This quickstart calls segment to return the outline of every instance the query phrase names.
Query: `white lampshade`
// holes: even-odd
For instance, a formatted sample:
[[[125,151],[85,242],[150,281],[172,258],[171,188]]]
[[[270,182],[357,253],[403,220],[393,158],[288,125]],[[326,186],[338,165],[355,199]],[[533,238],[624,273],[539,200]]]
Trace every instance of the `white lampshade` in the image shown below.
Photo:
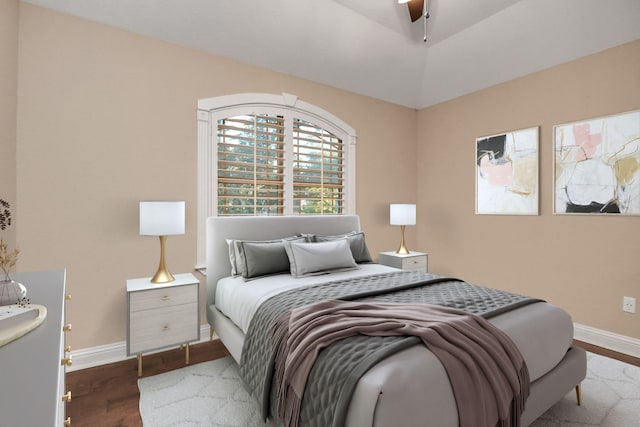
[[[416,204],[390,204],[390,225],[416,225]]]
[[[141,201],[139,210],[140,218],[140,235],[157,236],[179,235],[185,233],[185,201]]]

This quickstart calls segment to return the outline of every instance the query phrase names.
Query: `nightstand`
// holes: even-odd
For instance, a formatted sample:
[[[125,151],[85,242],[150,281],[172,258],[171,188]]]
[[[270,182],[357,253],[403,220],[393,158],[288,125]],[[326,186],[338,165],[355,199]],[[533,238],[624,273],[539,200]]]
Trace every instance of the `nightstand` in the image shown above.
[[[389,252],[383,252],[379,253],[378,262],[381,264],[405,270],[412,270],[428,272],[428,256],[426,253],[416,252],[411,252],[405,255],[398,254],[394,251]]]
[[[189,342],[199,341],[199,281],[190,273],[174,275],[175,280],[167,283],[151,283],[151,278],[144,278],[127,280],[127,356],[137,355],[138,361],[138,376],[142,376],[142,353],[176,345],[185,346],[185,364],[189,364]]]

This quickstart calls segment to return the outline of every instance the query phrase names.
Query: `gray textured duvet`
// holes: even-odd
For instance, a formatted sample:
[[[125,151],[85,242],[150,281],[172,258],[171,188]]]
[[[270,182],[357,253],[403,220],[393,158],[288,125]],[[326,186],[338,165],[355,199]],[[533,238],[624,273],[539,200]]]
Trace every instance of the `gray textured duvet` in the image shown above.
[[[473,285],[456,280],[417,272],[399,271],[391,273],[357,278],[341,282],[333,282],[285,292],[270,299],[261,306],[251,322],[242,353],[241,374],[250,391],[261,402],[265,418],[273,408],[273,399],[271,398],[274,354],[270,339],[273,323],[280,314],[295,307],[327,299],[408,303],[422,302],[457,308],[489,318],[538,301],[524,296]],[[342,340],[321,352],[311,372],[300,412],[301,425],[310,426],[342,425],[347,420],[350,399],[360,378],[377,363],[395,353],[401,352],[417,345],[419,341],[414,337],[373,337],[355,336]]]

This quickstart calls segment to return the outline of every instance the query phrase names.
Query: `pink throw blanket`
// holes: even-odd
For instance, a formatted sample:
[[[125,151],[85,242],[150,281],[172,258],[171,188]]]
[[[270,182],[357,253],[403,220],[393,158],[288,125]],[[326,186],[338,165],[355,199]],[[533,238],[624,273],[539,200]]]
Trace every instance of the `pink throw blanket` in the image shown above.
[[[484,318],[456,309],[428,304],[363,303],[330,300],[297,308],[280,317],[275,325],[276,365],[275,375],[278,389],[278,414],[286,426],[298,426],[300,407],[308,375],[320,350],[338,340],[358,334],[374,336],[418,336],[441,361],[449,376],[458,409],[459,427],[518,427],[526,399],[529,393],[529,379],[527,367],[519,351],[507,335]]]

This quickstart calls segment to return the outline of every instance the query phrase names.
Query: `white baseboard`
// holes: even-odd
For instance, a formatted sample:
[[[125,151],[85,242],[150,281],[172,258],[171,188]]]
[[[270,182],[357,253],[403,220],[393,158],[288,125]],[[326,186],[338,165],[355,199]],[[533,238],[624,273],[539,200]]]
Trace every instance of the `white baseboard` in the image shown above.
[[[574,326],[574,339],[608,349],[640,358],[640,340],[606,331],[575,323]],[[126,355],[126,341],[116,343],[77,350],[71,352],[73,363],[66,371],[69,372],[121,361],[136,357]],[[204,342],[209,340],[209,326],[205,324],[201,326],[199,343]],[[213,338],[218,338],[215,334]]]
[[[66,371],[71,372],[79,370],[135,358],[137,356],[127,356],[126,351],[126,341],[77,350],[71,351],[72,365],[67,367]],[[197,343],[205,342],[209,340],[209,325],[205,324],[200,326],[200,339]],[[159,352],[167,350],[165,349],[156,351]],[[214,339],[218,337],[214,333]],[[144,354],[152,354],[153,352]]]
[[[640,339],[629,337],[583,325],[574,323],[574,338],[577,340],[618,352],[640,358]]]

